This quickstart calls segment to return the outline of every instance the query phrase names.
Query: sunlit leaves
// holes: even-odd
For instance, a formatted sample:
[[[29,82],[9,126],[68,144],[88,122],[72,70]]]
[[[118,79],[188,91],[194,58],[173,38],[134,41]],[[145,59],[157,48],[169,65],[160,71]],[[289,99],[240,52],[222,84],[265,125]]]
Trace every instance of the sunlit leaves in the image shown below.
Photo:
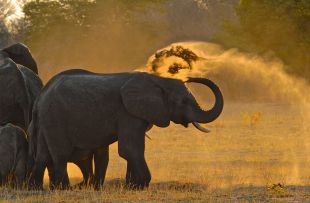
[[[48,32],[52,32],[53,30],[58,29],[61,25],[61,29],[66,28],[66,31],[87,27],[87,21],[90,11],[94,4],[94,1],[86,0],[53,0],[51,1],[39,0],[28,2],[24,7],[25,19],[28,25],[28,38],[41,36],[43,34]]]

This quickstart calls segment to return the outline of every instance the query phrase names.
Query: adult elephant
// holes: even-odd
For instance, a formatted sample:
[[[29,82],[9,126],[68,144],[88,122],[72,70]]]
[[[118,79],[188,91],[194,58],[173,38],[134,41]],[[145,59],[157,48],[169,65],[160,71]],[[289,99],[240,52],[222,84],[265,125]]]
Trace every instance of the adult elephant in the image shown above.
[[[26,67],[30,69],[37,74],[38,74],[37,64],[32,56],[30,51],[27,46],[21,43],[16,43],[4,49],[0,50],[0,54],[1,54],[5,57],[11,58],[14,62],[21,65]]]
[[[43,88],[41,80],[37,77],[32,75],[29,71],[25,70],[25,66],[34,72],[34,73],[38,74],[37,65],[30,51],[27,46],[21,43],[16,43],[4,49],[0,50],[0,59],[2,62],[4,58],[9,58],[13,60],[18,65],[20,70],[28,75],[28,83],[31,77],[30,82],[34,83],[27,89],[31,95],[29,99],[31,99],[30,104],[32,109],[33,102],[36,97],[39,93],[39,89]],[[93,175],[92,168],[92,155],[89,153],[79,152],[79,158],[84,157],[83,159],[75,160],[75,162],[80,168],[83,174],[84,180],[82,184],[86,184]],[[28,124],[31,119],[31,114],[30,115],[29,121],[27,121],[20,116],[17,116],[20,112],[10,116],[12,119],[6,118],[8,119],[3,119],[2,124],[4,123],[11,122],[25,129],[28,125]],[[95,155],[99,152],[93,152]],[[10,66],[14,68],[12,69],[17,68],[14,66]],[[10,88],[6,90],[10,92]],[[18,118],[19,122],[15,122]],[[1,81],[3,82],[2,85],[6,81]],[[5,100],[6,96],[2,99]],[[12,73],[15,70],[11,70]],[[85,154],[87,154],[87,159]],[[30,112],[31,113],[31,109]]]
[[[32,116],[32,109],[34,102],[36,98],[40,92],[43,86],[41,81],[39,77],[32,71],[24,66],[18,65],[13,61],[9,58],[5,57],[6,58],[0,58],[0,125],[11,123],[20,127],[26,130],[31,120]]]
[[[201,83],[207,86],[213,91],[216,101],[213,107],[207,111],[202,110],[191,93],[187,89],[182,81],[173,79],[165,78],[141,72],[130,73],[98,74],[82,70],[70,70],[59,74],[50,80],[43,90],[36,102],[33,113],[34,130],[31,136],[36,140],[35,161],[30,182],[33,186],[41,187],[43,182],[43,174],[47,165],[52,163],[54,171],[54,183],[56,187],[61,186],[66,187],[68,183],[63,182],[66,172],[67,162],[72,161],[73,155],[82,150],[88,151],[99,149],[106,149],[109,145],[118,140],[118,154],[127,161],[126,183],[136,188],[142,188],[149,185],[151,176],[144,157],[145,141],[145,133],[148,127],[153,124],[159,127],[169,127],[170,121],[187,127],[189,123],[193,123],[199,130],[208,131],[197,123],[208,123],[213,121],[221,114],[224,101],[219,89],[211,80],[200,78],[189,78],[187,82]],[[109,159],[103,159],[96,162],[102,164],[101,168],[104,173]],[[107,155],[107,151],[101,154]]]

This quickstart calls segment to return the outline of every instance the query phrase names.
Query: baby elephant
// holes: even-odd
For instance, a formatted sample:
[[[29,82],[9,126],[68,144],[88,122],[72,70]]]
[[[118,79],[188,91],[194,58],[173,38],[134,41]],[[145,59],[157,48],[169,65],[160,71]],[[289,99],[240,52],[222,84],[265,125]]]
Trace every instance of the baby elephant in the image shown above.
[[[28,145],[25,132],[21,128],[16,126],[12,124],[8,124],[0,127],[0,185],[13,183],[11,184],[16,187],[21,187],[25,179],[26,173],[26,168]]]

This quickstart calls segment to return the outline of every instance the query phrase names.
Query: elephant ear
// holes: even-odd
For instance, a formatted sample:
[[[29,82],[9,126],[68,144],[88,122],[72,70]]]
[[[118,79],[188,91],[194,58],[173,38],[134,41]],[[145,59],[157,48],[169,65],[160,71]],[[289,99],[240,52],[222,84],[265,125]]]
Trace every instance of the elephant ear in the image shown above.
[[[18,43],[14,44],[2,50],[10,54],[19,55],[23,55],[26,53],[24,52],[29,52],[28,48],[26,47],[27,46],[21,43]]]
[[[7,53],[8,57],[12,59],[15,63],[22,65],[30,69],[36,73],[37,75],[38,73],[37,65],[27,46],[21,43],[16,43],[2,50],[3,52]]]
[[[150,123],[160,127],[166,127],[169,125],[170,121],[168,108],[164,101],[164,94],[162,89],[152,80],[148,74],[140,73],[134,76],[123,85],[121,89],[121,96],[124,104],[128,112],[133,115],[140,118],[144,119]]]

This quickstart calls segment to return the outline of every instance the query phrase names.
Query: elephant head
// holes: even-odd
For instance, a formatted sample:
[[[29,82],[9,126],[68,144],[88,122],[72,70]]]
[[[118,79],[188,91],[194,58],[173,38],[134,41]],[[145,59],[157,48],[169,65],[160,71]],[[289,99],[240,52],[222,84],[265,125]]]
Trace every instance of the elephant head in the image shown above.
[[[124,84],[121,90],[122,99],[127,111],[137,117],[144,119],[150,124],[154,124],[160,127],[167,127],[171,121],[177,124],[181,124],[185,127],[187,127],[189,123],[193,123],[196,128],[204,132],[209,132],[209,130],[202,127],[197,123],[208,123],[213,121],[221,114],[224,103],[222,94],[219,88],[211,80],[203,78],[188,78],[187,83],[199,83],[205,85],[211,89],[215,96],[215,104],[211,109],[206,111],[201,108],[195,98],[186,87],[184,83],[180,80],[165,78],[145,73],[139,73]]]
[[[26,129],[29,124],[31,115],[31,101],[29,93],[26,79],[21,69],[23,68],[26,69],[33,74],[36,75],[31,71],[27,68],[20,66],[19,68],[17,65],[12,59],[8,58],[4,58],[3,60],[0,60],[0,117],[0,122],[1,124],[9,122],[22,127]]]
[[[2,50],[3,54],[4,53],[16,63],[24,66],[30,69],[37,74],[38,74],[37,64],[36,63],[29,50],[27,46],[21,43],[17,43],[17,44],[12,45]]]

